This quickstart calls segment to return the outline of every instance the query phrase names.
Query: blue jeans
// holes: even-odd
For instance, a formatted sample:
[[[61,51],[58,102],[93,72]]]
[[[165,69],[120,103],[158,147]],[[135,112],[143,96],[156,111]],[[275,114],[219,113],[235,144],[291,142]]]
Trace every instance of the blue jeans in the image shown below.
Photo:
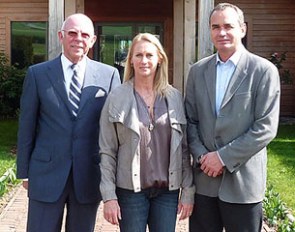
[[[120,232],[146,232],[146,226],[147,224],[150,232],[174,232],[175,230],[177,213],[179,190],[170,191],[166,188],[164,189],[152,188],[146,189],[136,193],[133,191],[120,188],[117,188],[118,201],[121,211],[122,220],[120,220]]]

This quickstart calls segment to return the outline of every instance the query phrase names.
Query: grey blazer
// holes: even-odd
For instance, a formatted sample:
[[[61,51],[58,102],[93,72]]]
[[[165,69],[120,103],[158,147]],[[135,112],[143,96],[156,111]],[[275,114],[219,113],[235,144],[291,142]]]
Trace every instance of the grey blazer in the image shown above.
[[[188,142],[190,151],[194,159],[194,174],[197,193],[218,198],[224,201],[234,203],[252,203],[263,200],[266,183],[266,171],[267,157],[266,146],[276,135],[279,117],[280,84],[278,70],[271,62],[245,50],[242,54],[225,94],[221,107],[219,116],[215,113],[216,54],[203,59],[192,66],[189,73],[186,90],[185,106],[188,123]],[[199,156],[211,151],[218,151],[226,167],[223,175],[215,178],[208,176],[202,172],[196,160]]]

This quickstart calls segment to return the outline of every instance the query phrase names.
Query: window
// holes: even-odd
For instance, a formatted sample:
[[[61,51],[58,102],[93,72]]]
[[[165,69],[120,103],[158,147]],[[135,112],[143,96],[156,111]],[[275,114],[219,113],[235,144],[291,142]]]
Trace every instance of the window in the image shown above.
[[[42,62],[47,60],[47,22],[11,22],[11,64],[15,65],[19,68],[25,68],[30,65]]]
[[[121,78],[123,77],[124,65],[125,59],[127,55],[129,47],[131,44],[133,37],[140,32],[148,32],[157,35],[160,40],[164,39],[163,38],[163,28],[161,24],[157,24],[153,23],[149,24],[126,23],[122,24],[118,23],[108,23],[104,24],[96,24],[97,34],[98,39],[95,46],[94,54],[94,58],[97,60],[115,67],[119,70]]]

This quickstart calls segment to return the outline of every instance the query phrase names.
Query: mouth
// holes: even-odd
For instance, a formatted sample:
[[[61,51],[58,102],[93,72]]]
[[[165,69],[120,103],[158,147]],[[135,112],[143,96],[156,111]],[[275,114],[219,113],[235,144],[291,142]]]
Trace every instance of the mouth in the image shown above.
[[[221,44],[225,44],[231,42],[228,40],[223,40],[225,39],[221,40],[216,41]]]
[[[140,67],[141,70],[148,70],[150,68],[148,67]]]
[[[83,46],[75,45],[71,45],[72,48],[77,49],[83,49]]]

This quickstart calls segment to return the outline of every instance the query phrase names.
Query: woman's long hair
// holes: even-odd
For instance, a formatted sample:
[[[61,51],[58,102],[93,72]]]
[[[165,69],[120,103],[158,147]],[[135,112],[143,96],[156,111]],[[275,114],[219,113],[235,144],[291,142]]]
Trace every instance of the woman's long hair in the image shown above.
[[[149,33],[139,33],[139,34],[135,36],[129,49],[126,59],[124,74],[124,82],[129,80],[133,78],[134,76],[134,69],[131,64],[131,61],[133,54],[135,44],[139,42],[140,41],[146,41],[153,44],[157,47],[158,53],[159,58],[160,62],[157,68],[154,81],[154,86],[153,86],[156,93],[161,95],[161,97],[165,95],[169,85],[168,78],[168,59],[162,45],[156,36]]]

